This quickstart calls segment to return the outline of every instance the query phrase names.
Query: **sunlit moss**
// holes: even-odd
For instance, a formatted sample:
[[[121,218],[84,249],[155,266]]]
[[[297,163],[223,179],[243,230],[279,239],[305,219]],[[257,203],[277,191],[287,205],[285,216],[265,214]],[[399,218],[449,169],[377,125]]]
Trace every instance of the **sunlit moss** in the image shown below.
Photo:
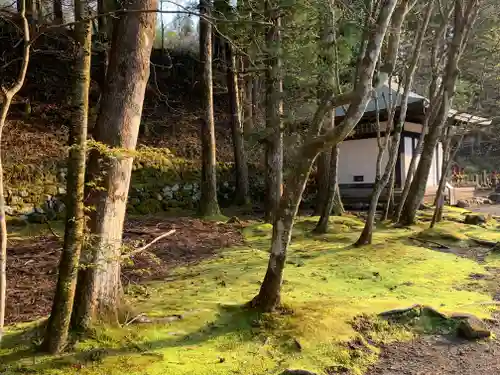
[[[323,236],[310,233],[318,218],[300,218],[295,229],[287,263],[283,288],[284,311],[272,314],[259,314],[245,309],[243,305],[257,293],[267,265],[271,228],[269,224],[256,224],[245,229],[246,246],[223,250],[218,257],[197,265],[173,269],[167,280],[156,281],[144,286],[130,288],[127,298],[137,311],[158,317],[181,315],[182,319],[160,324],[128,325],[121,328],[100,327],[93,337],[76,345],[75,352],[57,358],[24,356],[18,351],[29,348],[28,344],[0,350],[6,373],[17,373],[19,367],[41,374],[146,374],[150,375],[219,374],[279,374],[284,368],[303,368],[322,373],[330,366],[338,365],[345,366],[358,373],[377,358],[378,349],[371,347],[358,353],[348,349],[344,343],[360,336],[351,325],[353,318],[362,313],[372,315],[388,309],[424,304],[445,312],[461,311],[486,316],[490,313],[491,296],[483,289],[476,291],[460,287],[467,284],[471,273],[488,274],[488,269],[474,261],[416,246],[411,246],[408,237],[417,235],[424,227],[394,228],[390,225],[380,225],[375,233],[373,245],[357,248],[351,246],[361,229],[364,222],[355,216],[331,217],[329,232]],[[493,233],[488,229],[444,222],[431,231],[424,231],[424,235],[432,234],[432,238],[449,237],[463,242],[470,234],[489,237]],[[410,333],[400,328],[383,324],[373,334],[380,342],[409,338]],[[17,333],[12,331],[8,337],[14,338]]]

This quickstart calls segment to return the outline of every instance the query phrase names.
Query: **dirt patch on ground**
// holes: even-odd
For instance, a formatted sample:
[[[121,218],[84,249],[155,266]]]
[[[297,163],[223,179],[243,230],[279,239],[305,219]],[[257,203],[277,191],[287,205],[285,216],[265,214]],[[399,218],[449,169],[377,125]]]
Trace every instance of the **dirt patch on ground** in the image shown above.
[[[495,338],[482,341],[472,342],[450,336],[426,335],[409,342],[391,344],[387,347],[383,347],[379,362],[369,369],[366,375],[464,375],[500,374],[500,342]],[[497,337],[500,333],[500,328],[497,323],[490,327]]]
[[[132,248],[136,248],[148,243],[158,236],[172,229],[177,230],[172,236],[162,239],[148,248],[147,252],[131,255],[131,261],[125,262],[122,273],[124,284],[144,282],[153,279],[162,279],[176,266],[193,264],[216,255],[222,249],[244,243],[240,224],[230,224],[210,222],[188,218],[143,218],[128,220],[125,227],[124,243]],[[52,236],[40,236],[25,240],[9,241],[8,252],[7,277],[8,282],[6,324],[30,321],[47,315],[50,311],[54,288],[57,281],[57,268],[60,256],[61,242]]]

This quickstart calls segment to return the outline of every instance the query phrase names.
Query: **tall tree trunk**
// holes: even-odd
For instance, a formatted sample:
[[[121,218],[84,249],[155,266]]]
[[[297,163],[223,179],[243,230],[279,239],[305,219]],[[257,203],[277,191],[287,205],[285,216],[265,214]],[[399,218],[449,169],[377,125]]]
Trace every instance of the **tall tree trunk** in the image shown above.
[[[87,7],[83,0],[75,0],[75,19],[79,22],[75,26],[75,34],[79,49],[75,70],[73,101],[75,112],[73,116],[70,134],[70,149],[68,159],[67,196],[66,201],[67,207],[63,250],[59,266],[59,272],[55,295],[50,316],[48,322],[44,341],[42,347],[50,353],[58,353],[65,349],[73,306],[80,256],[84,240],[85,221],[84,202],[85,172],[87,132],[91,61],[91,20],[82,21],[87,15]]]
[[[244,88],[242,98],[243,98],[244,116],[243,126],[244,134],[250,134],[254,127],[253,100],[252,102],[253,84],[254,80],[252,74],[249,73],[248,70],[250,66],[249,57],[244,55],[243,59],[243,65],[245,70],[245,74],[243,82],[243,86]]]
[[[280,302],[283,274],[294,221],[299,205],[303,191],[308,179],[312,165],[318,153],[329,147],[333,147],[343,140],[354,128],[362,117],[368,103],[372,87],[373,75],[390,19],[398,0],[388,0],[381,8],[376,21],[367,25],[373,30],[367,43],[366,52],[360,57],[359,72],[353,91],[337,97],[334,92],[329,92],[320,103],[314,115],[304,142],[299,148],[293,160],[293,170],[288,174],[281,199],[279,209],[273,220],[273,228],[270,257],[265,277],[258,294],[250,301],[250,306],[265,311],[272,311]],[[350,104],[343,122],[322,135],[318,135],[325,117],[336,105]]]
[[[203,105],[204,112],[201,121],[202,161],[201,192],[200,207],[200,214],[203,216],[215,216],[220,214],[220,210],[217,198],[217,185],[215,129],[214,119],[212,69],[212,27],[210,21],[203,17],[200,17],[199,25],[200,45],[200,59],[203,70],[202,79]],[[211,14],[211,2],[208,0],[200,0],[200,13],[209,17]]]
[[[266,195],[265,220],[268,222],[274,222],[274,217],[279,207],[281,192],[283,181],[283,135],[282,131],[283,99],[281,49],[281,20],[276,3],[270,0],[266,0],[265,7],[266,19],[272,24],[267,28],[266,39],[266,44],[268,64],[266,72],[266,127],[269,131],[266,146]]]
[[[322,207],[321,216],[314,230],[315,233],[326,233],[328,229],[329,218],[333,209],[335,208],[336,214],[342,213],[343,209],[338,190],[338,169],[339,149],[338,145],[332,147],[330,160],[329,181],[326,201]]]
[[[235,199],[236,204],[245,205],[250,203],[248,171],[248,164],[245,148],[243,130],[243,126],[241,118],[240,101],[239,89],[236,60],[232,45],[226,41],[226,52],[227,74],[228,89],[230,105],[234,156],[236,173],[236,195]]]
[[[409,225],[415,222],[417,211],[424,197],[428,178],[436,145],[443,128],[446,124],[451,103],[455,93],[456,80],[459,73],[458,64],[463,51],[466,46],[471,29],[476,19],[479,8],[479,2],[475,0],[455,0],[454,11],[453,36],[446,50],[447,58],[444,74],[441,85],[443,94],[436,100],[442,100],[439,114],[436,119],[431,125],[424,141],[423,150],[414,178],[412,180],[407,200],[405,201],[400,218],[402,224]]]
[[[92,152],[89,162],[89,168],[94,168],[98,165],[103,189],[93,190],[91,199],[96,205],[90,221],[92,254],[91,255],[91,267],[87,267],[79,276],[72,323],[80,329],[88,329],[96,316],[116,322],[121,300],[120,267],[122,235],[133,160],[127,150],[135,150],[138,136],[145,92],[149,74],[149,61],[154,39],[157,18],[155,13],[144,11],[157,8],[157,0],[131,0],[127,6],[132,12],[121,15],[114,26],[106,84],[94,134],[95,140],[109,147],[122,150],[119,157],[108,152],[102,155]]]
[[[6,305],[6,286],[7,282],[6,277],[7,247],[7,231],[5,207],[4,182],[3,177],[3,164],[1,156],[1,148],[3,131],[5,126],[7,117],[13,97],[19,92],[23,85],[25,80],[30,58],[30,35],[29,22],[26,12],[26,4],[25,0],[19,0],[18,4],[19,8],[19,14],[22,22],[23,44],[23,52],[21,68],[13,85],[9,87],[0,86],[0,345],[2,341],[4,332],[4,325]]]
[[[331,149],[330,151],[326,151],[319,154],[316,160],[316,172],[317,190],[316,199],[314,207],[313,216],[319,216],[324,210],[328,197],[329,190],[330,184],[330,169]]]
[[[408,168],[402,193],[401,193],[399,201],[394,218],[394,222],[399,222],[404,204],[408,196],[411,185],[411,181],[413,177],[417,164],[417,160],[422,151],[423,144],[424,140],[428,127],[424,124],[422,131],[419,136],[417,144],[412,151],[412,157]]]
[[[394,199],[395,177],[395,168],[394,168],[391,173],[388,185],[388,189],[387,200],[386,204],[384,208],[384,213],[382,219],[384,221],[388,220],[390,212],[392,212],[394,208]]]
[[[63,19],[62,0],[53,0],[53,10],[54,16],[53,14],[54,20],[54,24],[61,24],[65,21]]]

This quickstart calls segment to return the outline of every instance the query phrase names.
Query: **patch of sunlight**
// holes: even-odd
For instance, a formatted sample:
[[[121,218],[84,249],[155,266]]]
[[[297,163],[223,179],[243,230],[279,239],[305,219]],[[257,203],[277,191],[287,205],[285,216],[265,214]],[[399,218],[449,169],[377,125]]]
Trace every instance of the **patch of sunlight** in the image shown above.
[[[181,315],[182,319],[156,324],[128,325],[121,328],[100,327],[92,338],[77,344],[74,352],[58,357],[21,357],[23,346],[0,349],[0,370],[7,374],[19,373],[24,369],[38,374],[137,375],[211,375],[244,374],[249,375],[278,374],[287,368],[303,368],[323,375],[327,366],[344,365],[358,374],[378,357],[377,348],[358,356],[352,356],[345,342],[360,336],[349,323],[358,315],[364,313],[371,315],[390,309],[425,304],[444,312],[467,312],[488,317],[490,297],[484,290],[475,291],[465,288],[471,273],[489,273],[485,267],[471,260],[408,244],[404,239],[417,233],[423,227],[397,228],[387,225],[378,228],[372,245],[359,248],[351,247],[364,223],[355,216],[332,217],[329,232],[323,236],[310,233],[317,218],[300,218],[295,229],[286,267],[282,296],[286,309],[280,313],[259,314],[243,307],[258,291],[267,266],[271,227],[267,224],[256,224],[244,229],[247,246],[223,250],[220,256],[197,265],[174,269],[166,280],[129,288],[127,298],[137,311],[160,317]],[[444,222],[438,225],[432,236],[449,236],[460,241],[465,235],[460,224]],[[377,334],[384,341],[409,338],[409,332],[388,327]],[[19,332],[9,331],[10,338],[16,337]]]

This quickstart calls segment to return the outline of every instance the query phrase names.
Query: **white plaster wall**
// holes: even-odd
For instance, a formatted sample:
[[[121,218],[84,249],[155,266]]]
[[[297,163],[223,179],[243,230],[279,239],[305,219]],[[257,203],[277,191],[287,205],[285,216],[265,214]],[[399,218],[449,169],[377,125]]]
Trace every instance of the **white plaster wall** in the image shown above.
[[[339,184],[360,184],[375,183],[376,164],[378,149],[376,137],[371,139],[349,140],[342,142],[339,147],[340,148],[339,161]],[[381,164],[383,173],[388,160],[388,154],[386,151]],[[364,180],[361,182],[354,182],[354,176],[364,176]]]

